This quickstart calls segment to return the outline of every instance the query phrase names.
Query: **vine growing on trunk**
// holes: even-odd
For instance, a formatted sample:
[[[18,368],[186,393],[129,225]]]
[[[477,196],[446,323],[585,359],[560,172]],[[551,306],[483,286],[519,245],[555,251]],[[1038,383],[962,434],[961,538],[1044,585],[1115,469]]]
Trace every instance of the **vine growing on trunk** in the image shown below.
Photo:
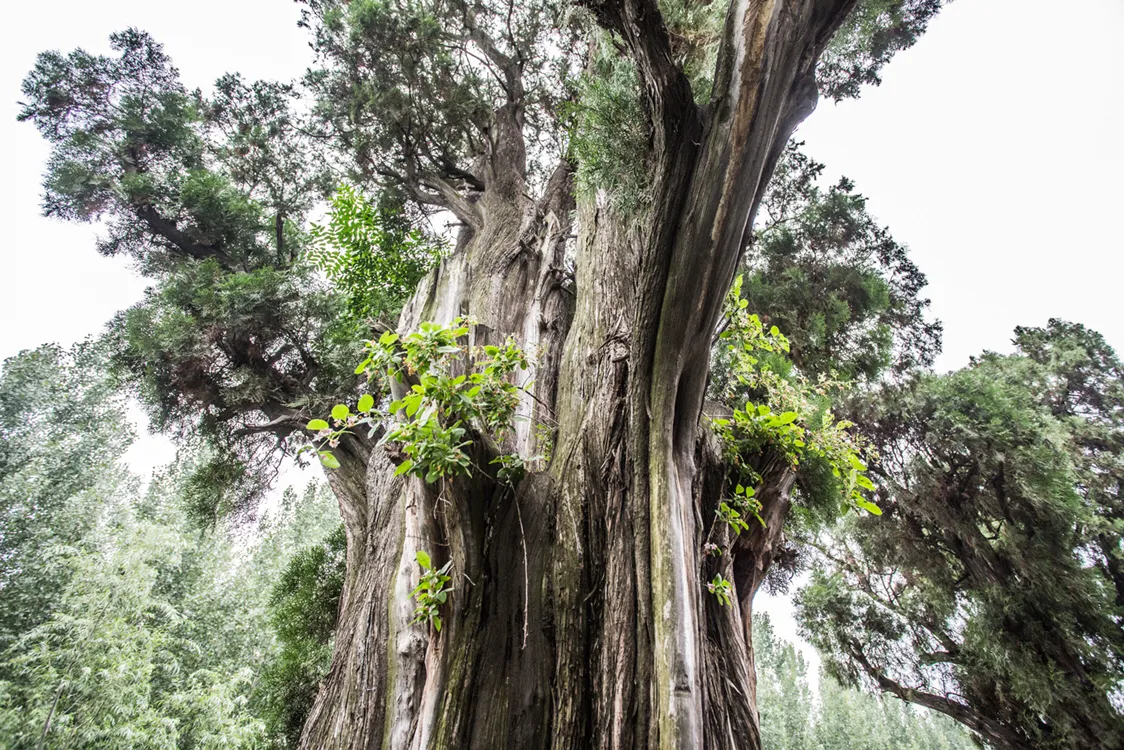
[[[395,415],[400,421],[386,432],[379,444],[395,443],[407,457],[399,464],[395,475],[410,474],[430,482],[459,475],[470,476],[472,461],[466,449],[472,445],[468,426],[475,424],[478,438],[501,442],[510,428],[521,392],[530,384],[517,385],[511,381],[516,372],[528,369],[528,358],[512,338],[500,346],[488,345],[471,349],[459,342],[469,334],[471,321],[459,317],[448,325],[425,322],[415,331],[403,336],[389,331],[366,343],[367,355],[354,372],[367,375],[368,383],[378,383],[380,393],[402,394],[378,410],[376,398],[368,392],[359,398],[356,413],[343,403],[332,408],[331,424],[319,418],[308,422],[308,429],[315,432],[316,449],[325,465],[334,468],[339,465],[329,449],[336,446],[343,435],[361,425],[368,425],[373,438],[379,424],[387,424]],[[500,480],[508,482],[525,472],[525,458],[501,454],[491,462],[499,465]]]
[[[717,339],[725,344],[721,353],[725,368],[725,382],[722,395],[727,403],[742,402],[745,406],[733,408],[729,417],[711,417],[710,422],[720,440],[733,493],[719,502],[715,518],[703,549],[705,556],[723,556],[737,537],[750,528],[746,519],[752,516],[765,528],[757,492],[762,480],[753,460],[769,452],[780,456],[794,469],[809,456],[824,462],[838,481],[842,497],[841,512],[859,508],[877,516],[882,510],[865,495],[875,490],[862,457],[871,451],[862,437],[851,430],[853,423],[835,418],[830,407],[830,395],[845,386],[831,374],[810,380],[796,369],[786,355],[790,343],[776,325],[766,329],[759,316],[747,312],[748,302],[741,298],[742,276],[738,276],[726,300],[726,322]],[[729,583],[719,575],[706,585],[724,607],[730,603]],[[729,530],[726,545],[715,544],[714,536],[722,529]]]
[[[468,334],[473,321],[459,317],[446,326],[426,321],[405,337],[389,331],[366,343],[367,356],[354,371],[376,385],[379,393],[401,394],[381,408],[374,395],[366,392],[358,400],[355,413],[344,403],[332,408],[331,421],[316,418],[306,425],[316,435],[312,448],[328,468],[340,467],[330,449],[354,429],[366,425],[372,438],[381,424],[398,423],[388,428],[379,445],[393,444],[407,457],[399,463],[394,475],[414,475],[431,484],[440,479],[471,475],[472,459],[468,450],[473,443],[470,428],[480,440],[491,442],[497,480],[512,487],[525,475],[527,463],[536,459],[498,452],[495,446],[501,444],[511,427],[521,392],[529,386],[512,382],[517,372],[529,368],[525,352],[510,338],[501,346],[488,345],[472,348],[460,343]],[[423,572],[411,595],[417,604],[413,623],[428,622],[440,633],[442,625],[438,607],[447,601],[452,561],[437,569],[427,552],[419,550],[415,556]]]
[[[418,584],[411,593],[417,604],[412,624],[427,622],[433,625],[437,632],[441,631],[442,623],[438,607],[447,601],[448,594],[452,589],[447,586],[451,578],[448,573],[452,565],[451,559],[438,569],[434,566],[428,553],[418,550],[415,558],[423,570]]]

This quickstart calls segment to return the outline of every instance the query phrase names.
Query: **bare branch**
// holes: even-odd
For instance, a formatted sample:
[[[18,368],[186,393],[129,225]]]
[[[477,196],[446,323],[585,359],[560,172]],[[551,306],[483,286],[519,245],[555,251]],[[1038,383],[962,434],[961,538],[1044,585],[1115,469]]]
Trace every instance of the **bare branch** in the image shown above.
[[[483,222],[483,218],[477,206],[443,178],[433,174],[427,174],[419,178],[418,183],[435,191],[431,196],[438,198],[437,202],[450,210],[462,221],[475,229],[479,229]]]

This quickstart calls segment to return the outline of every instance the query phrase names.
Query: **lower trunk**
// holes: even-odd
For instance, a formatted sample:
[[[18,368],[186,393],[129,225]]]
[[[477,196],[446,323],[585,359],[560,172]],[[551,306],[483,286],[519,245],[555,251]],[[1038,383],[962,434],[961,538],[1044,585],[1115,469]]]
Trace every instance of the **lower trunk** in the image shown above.
[[[346,482],[349,453],[340,454],[343,467],[333,476],[349,535],[348,572],[333,664],[307,723],[302,745],[309,748],[759,747],[750,628],[751,603],[781,538],[792,475],[784,465],[762,467],[765,526],[740,536],[733,555],[710,559],[702,553],[716,510],[727,491],[719,446],[696,411],[685,448],[661,443],[636,392],[645,382],[635,377],[638,334],[629,315],[581,308],[586,302],[635,299],[637,268],[608,272],[588,260],[615,247],[617,259],[634,263],[639,254],[618,251],[636,242],[602,209],[586,205],[580,213],[576,311],[573,285],[559,283],[569,220],[536,216],[542,228],[513,240],[516,245],[534,240],[547,263],[529,261],[497,310],[473,305],[474,268],[468,261],[473,242],[446,261],[425,287],[403,325],[464,312],[502,325],[476,327],[476,341],[499,339],[501,330],[518,331],[528,350],[537,349],[535,398],[528,400],[512,445],[525,456],[553,452],[549,466],[511,489],[487,474],[436,485],[393,475],[395,466],[383,448],[372,451],[362,493]],[[453,592],[443,609],[440,634],[425,624],[412,624],[417,550],[427,551],[438,565],[453,560]],[[705,587],[717,572],[735,583],[735,606],[723,606]],[[473,464],[487,467],[490,456],[478,455]]]

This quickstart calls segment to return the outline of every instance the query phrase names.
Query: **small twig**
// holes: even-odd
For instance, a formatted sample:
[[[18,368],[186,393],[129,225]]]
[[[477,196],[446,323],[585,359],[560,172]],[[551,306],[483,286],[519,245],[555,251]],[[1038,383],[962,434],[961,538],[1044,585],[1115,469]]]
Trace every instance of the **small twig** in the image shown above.
[[[513,492],[513,496],[517,512],[517,516],[520,529],[522,549],[523,553],[525,588],[524,596],[523,629],[523,639],[521,650],[525,649],[528,633],[528,611],[529,589],[529,579],[528,562],[524,530],[517,494]]]

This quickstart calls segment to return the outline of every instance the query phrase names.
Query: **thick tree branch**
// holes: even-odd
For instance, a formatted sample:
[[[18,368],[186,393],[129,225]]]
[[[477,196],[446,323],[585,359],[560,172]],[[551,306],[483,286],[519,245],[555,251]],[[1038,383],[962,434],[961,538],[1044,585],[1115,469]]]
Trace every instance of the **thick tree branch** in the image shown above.
[[[454,213],[460,220],[478,230],[484,221],[477,206],[464,195],[443,178],[434,174],[426,174],[418,178],[418,184],[423,187],[431,188],[441,204]]]
[[[464,10],[464,20],[469,39],[482,51],[489,61],[497,67],[502,75],[508,102],[517,103],[522,103],[524,91],[521,66],[517,60],[507,55],[499,49],[492,38],[479,26],[477,18],[479,6],[470,7],[466,6]]]
[[[185,233],[177,228],[176,223],[160,214],[152,205],[146,203],[136,207],[135,212],[138,218],[142,220],[155,235],[163,239],[183,254],[197,260],[212,258],[222,261],[224,265],[229,264],[231,259],[225,252],[215,246],[197,242],[193,240]]]
[[[859,645],[853,641],[847,644],[851,656],[878,685],[881,690],[892,694],[904,701],[925,707],[945,714],[968,727],[985,739],[995,747],[1004,750],[1034,750],[1031,746],[1025,743],[1014,733],[990,717],[986,716],[967,705],[923,690],[907,687],[887,676],[884,671],[871,663]]]

